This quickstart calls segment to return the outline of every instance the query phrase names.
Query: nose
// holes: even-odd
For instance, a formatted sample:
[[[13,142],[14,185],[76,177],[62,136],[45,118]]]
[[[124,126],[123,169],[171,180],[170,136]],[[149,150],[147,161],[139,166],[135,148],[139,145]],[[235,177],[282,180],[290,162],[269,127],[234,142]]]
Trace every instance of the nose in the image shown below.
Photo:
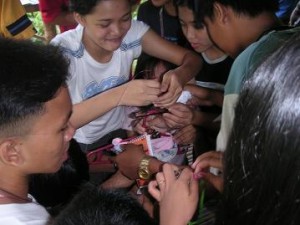
[[[122,28],[121,24],[117,23],[115,23],[111,28],[112,35],[113,34],[117,36],[120,35]]]
[[[67,131],[66,131],[65,135],[65,139],[66,141],[70,141],[73,137],[75,133],[76,130],[73,125],[69,122]]]
[[[187,28],[187,32],[186,30],[187,35],[186,35],[188,40],[190,40],[194,38],[195,36],[195,28],[191,27],[193,26],[188,26]]]

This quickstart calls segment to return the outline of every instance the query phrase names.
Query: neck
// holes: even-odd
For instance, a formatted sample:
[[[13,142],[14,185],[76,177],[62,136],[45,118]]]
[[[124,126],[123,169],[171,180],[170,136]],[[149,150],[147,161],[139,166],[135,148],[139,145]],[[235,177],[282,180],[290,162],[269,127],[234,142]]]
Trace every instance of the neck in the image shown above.
[[[28,197],[27,199],[28,191],[28,178],[26,177],[17,178],[16,176],[9,176],[9,173],[0,177],[0,197],[0,205],[1,203],[10,202],[18,202],[22,203],[29,202]]]
[[[215,60],[219,58],[220,58],[225,55],[225,53],[213,45],[212,47],[208,49],[204,52],[202,53],[205,54],[206,57],[211,60]]]
[[[177,16],[177,12],[172,0],[168,2],[164,5],[164,8],[168,15],[173,16]]]

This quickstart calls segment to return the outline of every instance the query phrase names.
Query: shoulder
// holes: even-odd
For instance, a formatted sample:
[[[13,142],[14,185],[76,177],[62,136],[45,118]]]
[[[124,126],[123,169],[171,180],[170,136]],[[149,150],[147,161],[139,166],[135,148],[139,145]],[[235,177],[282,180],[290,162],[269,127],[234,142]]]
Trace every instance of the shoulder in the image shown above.
[[[145,22],[134,20],[132,20],[131,26],[128,32],[124,38],[122,44],[127,43],[129,43],[133,41],[141,41],[141,39],[145,33],[149,30],[149,26],[144,23]]]
[[[76,28],[57,35],[54,39],[51,40],[50,44],[56,45],[60,47],[62,50],[64,54],[70,54],[74,56],[74,57],[78,57],[83,54],[83,50],[84,50],[83,46],[81,42],[82,38],[83,28],[80,24]]]
[[[50,217],[48,213],[45,208],[38,204],[34,203],[27,203],[25,204],[8,204],[0,205],[0,224],[34,224],[38,225],[41,224],[46,224]]]

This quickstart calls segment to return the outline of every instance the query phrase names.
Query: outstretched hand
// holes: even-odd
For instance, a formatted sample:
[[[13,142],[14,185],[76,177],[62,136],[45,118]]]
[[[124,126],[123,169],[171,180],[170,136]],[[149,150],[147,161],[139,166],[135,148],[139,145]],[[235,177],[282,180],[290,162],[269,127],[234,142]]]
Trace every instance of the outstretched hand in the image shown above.
[[[197,205],[199,195],[198,188],[198,182],[193,179],[193,175],[192,171],[188,167],[182,170],[179,176],[178,175],[179,168],[174,165],[168,164],[164,164],[163,168],[163,172],[159,172],[156,176],[156,180],[150,182],[148,188],[150,194],[159,202],[160,208],[160,225],[186,225],[190,220],[195,212]]]
[[[166,74],[165,72],[161,85],[161,89],[160,87],[161,94],[158,99],[157,99],[153,102],[156,107],[166,108],[174,104],[177,100],[181,93],[183,89],[183,85],[179,79],[179,77],[175,70],[169,70]]]
[[[148,105],[153,103],[151,102],[157,101],[159,94],[160,96],[161,90],[161,85],[158,81],[152,80],[132,80],[123,85],[123,90],[120,97],[119,103],[118,105],[139,106],[143,106]]]
[[[198,157],[192,165],[192,167],[194,170],[194,176],[197,178],[202,178],[204,179],[213,185],[219,192],[223,192],[223,179],[222,175],[223,169],[223,161],[222,163],[223,153],[221,152],[215,151],[211,151],[203,154]],[[210,172],[210,167],[212,167],[217,169],[222,173],[217,175]]]

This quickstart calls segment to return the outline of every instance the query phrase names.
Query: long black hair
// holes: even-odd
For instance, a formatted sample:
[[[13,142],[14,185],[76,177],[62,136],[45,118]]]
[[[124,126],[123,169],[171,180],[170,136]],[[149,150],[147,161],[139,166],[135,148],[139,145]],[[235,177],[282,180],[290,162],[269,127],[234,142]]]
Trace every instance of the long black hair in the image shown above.
[[[223,207],[220,211],[219,223],[231,225],[270,225],[283,225],[300,224],[300,105],[300,35],[293,37],[260,66],[244,86],[236,110],[236,116],[230,139],[225,153],[224,192]]]

